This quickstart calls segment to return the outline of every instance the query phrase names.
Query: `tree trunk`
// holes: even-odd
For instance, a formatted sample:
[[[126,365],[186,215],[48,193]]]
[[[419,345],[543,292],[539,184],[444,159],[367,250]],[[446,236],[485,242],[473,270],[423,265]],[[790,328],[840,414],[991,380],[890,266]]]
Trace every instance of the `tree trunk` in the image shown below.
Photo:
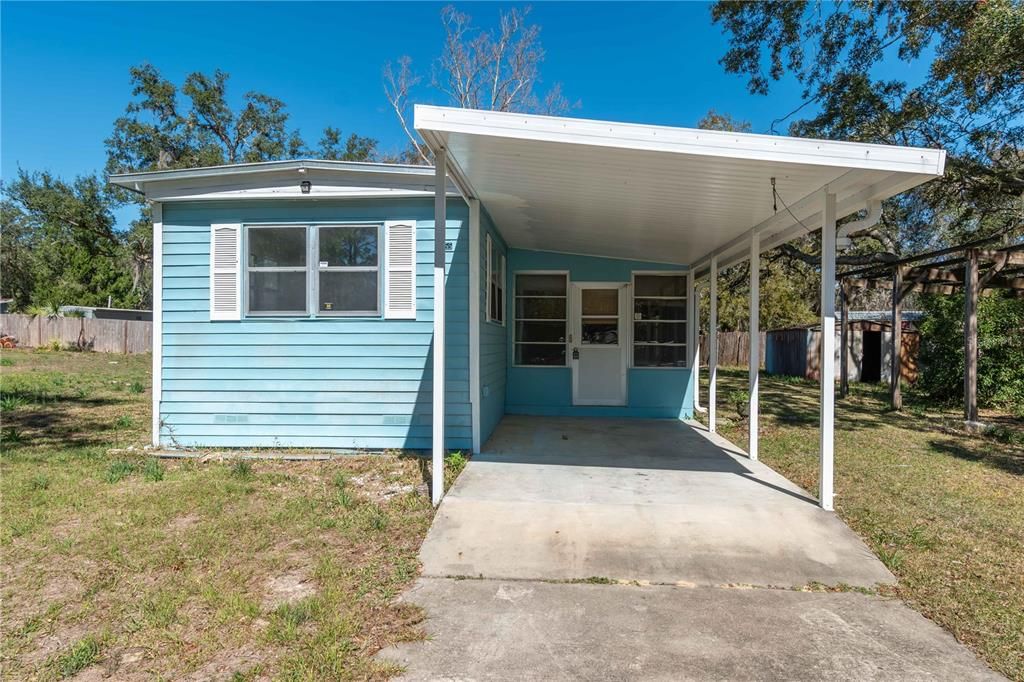
[[[978,421],[977,390],[977,370],[978,352],[977,319],[978,293],[978,253],[976,249],[969,249],[966,253],[964,284],[965,299],[964,318],[965,375],[964,380],[965,406],[965,419],[969,423]]]
[[[895,266],[893,272],[892,313],[892,329],[891,338],[892,342],[890,372],[890,396],[891,410],[902,410],[901,380],[902,364],[902,319],[901,312],[903,293],[903,267]]]

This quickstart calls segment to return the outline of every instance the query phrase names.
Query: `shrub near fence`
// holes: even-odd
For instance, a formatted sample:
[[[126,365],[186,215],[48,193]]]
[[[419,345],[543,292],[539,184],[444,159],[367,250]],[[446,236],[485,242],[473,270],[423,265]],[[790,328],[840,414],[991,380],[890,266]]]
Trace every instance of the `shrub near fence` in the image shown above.
[[[33,316],[17,314],[1,314],[0,319],[0,334],[15,336],[19,347],[41,347],[57,339],[64,347],[78,347],[99,352],[142,353],[152,351],[152,321],[97,319],[62,317]]]

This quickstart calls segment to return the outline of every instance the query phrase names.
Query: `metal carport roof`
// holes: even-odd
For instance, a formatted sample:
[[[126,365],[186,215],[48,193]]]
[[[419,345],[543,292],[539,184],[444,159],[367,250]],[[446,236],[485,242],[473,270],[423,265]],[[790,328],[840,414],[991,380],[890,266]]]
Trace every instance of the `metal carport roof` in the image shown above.
[[[712,254],[718,254],[721,268],[746,257],[751,231],[760,232],[762,249],[767,249],[806,231],[800,223],[820,229],[820,192],[826,185],[836,196],[838,217],[863,209],[868,201],[888,198],[942,174],[945,160],[944,150],[832,141],[417,105],[414,126],[433,150],[447,149],[449,171],[467,198],[480,199],[512,247],[688,264],[704,270]],[[773,201],[772,178],[782,202]]]

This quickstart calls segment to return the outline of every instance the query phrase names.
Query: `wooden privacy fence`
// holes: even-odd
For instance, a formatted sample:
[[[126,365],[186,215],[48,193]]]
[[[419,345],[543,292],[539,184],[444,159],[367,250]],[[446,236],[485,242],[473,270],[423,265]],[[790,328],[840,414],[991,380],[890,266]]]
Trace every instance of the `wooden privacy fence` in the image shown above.
[[[44,315],[34,316],[15,314],[1,314],[0,319],[0,334],[16,337],[18,347],[39,347],[56,340],[65,346],[71,346],[101,352],[140,353],[152,351],[152,321],[100,319],[65,317],[50,318]]]
[[[731,331],[731,332],[718,332],[718,365],[723,366],[748,366],[749,358],[750,337],[748,332]],[[699,349],[701,366],[707,366],[709,362],[709,346],[707,335],[701,333]],[[760,332],[760,366],[765,364],[766,332]]]

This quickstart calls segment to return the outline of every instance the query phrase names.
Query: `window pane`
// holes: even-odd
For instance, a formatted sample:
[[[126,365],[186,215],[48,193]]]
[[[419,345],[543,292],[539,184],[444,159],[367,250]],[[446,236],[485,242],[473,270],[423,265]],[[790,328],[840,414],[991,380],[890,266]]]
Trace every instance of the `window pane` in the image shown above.
[[[582,322],[582,336],[581,343],[591,345],[614,345],[618,343],[618,325],[616,321],[589,321],[585,318]]]
[[[306,313],[306,275],[305,271],[291,272],[264,272],[256,271],[249,273],[249,310],[255,312],[289,312]]]
[[[516,302],[516,314],[517,318],[536,319],[566,319],[566,300],[553,298],[518,298]]]
[[[634,309],[634,319],[641,320],[686,320],[686,305],[685,300],[645,299],[636,298]]]
[[[567,284],[565,275],[517,275],[516,280],[516,294],[522,296],[566,296]]]
[[[540,342],[565,342],[565,322],[517,322],[515,340],[529,342],[529,341]]]
[[[306,263],[306,228],[281,227],[283,228],[256,228],[248,230],[249,250],[248,263],[250,267],[304,267]]]
[[[677,296],[686,297],[686,276],[637,275],[635,279],[635,296]]]
[[[565,345],[545,345],[523,344],[516,343],[515,348],[515,364],[522,365],[564,366],[566,362],[566,356]]]
[[[634,365],[638,367],[686,367],[686,348],[682,346],[634,346]]]
[[[639,343],[686,343],[686,324],[671,322],[635,322],[634,342]]]
[[[325,227],[319,229],[319,261],[329,267],[362,266],[376,266],[378,262],[378,228],[374,226],[348,226],[344,227]]]
[[[490,307],[490,319],[499,323],[504,322],[504,293],[502,288],[493,282],[489,285]]]
[[[584,289],[582,292],[582,315],[607,315],[614,316],[618,314],[618,301],[619,295],[618,290],[608,289]]]
[[[378,312],[378,273],[374,271],[358,271],[354,272],[336,271],[321,271],[319,275],[319,296],[320,300],[319,309],[324,312]]]

